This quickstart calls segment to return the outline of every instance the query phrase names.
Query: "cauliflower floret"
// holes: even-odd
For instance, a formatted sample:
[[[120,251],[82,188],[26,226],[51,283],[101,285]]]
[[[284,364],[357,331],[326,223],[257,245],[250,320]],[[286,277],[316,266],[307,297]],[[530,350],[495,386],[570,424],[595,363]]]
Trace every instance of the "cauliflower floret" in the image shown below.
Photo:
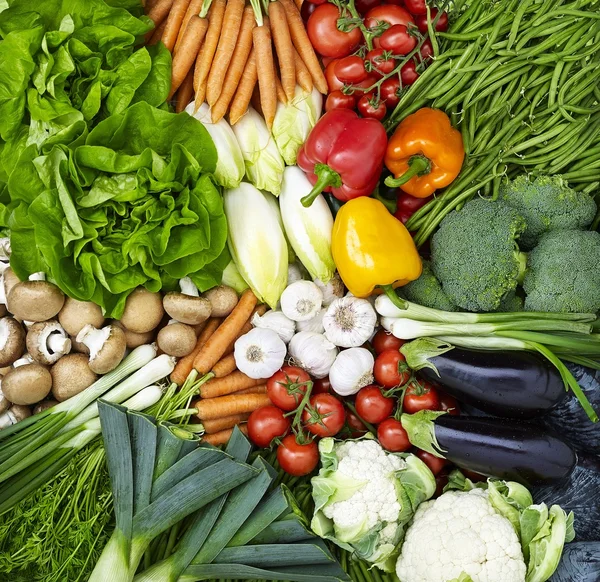
[[[488,500],[488,492],[480,489],[474,489],[467,492],[447,492],[434,501],[422,503],[415,514],[413,523],[407,533],[395,571],[402,582],[445,582],[457,578],[463,573],[469,574],[474,582],[525,582],[526,568],[519,540],[511,523],[496,511]]]

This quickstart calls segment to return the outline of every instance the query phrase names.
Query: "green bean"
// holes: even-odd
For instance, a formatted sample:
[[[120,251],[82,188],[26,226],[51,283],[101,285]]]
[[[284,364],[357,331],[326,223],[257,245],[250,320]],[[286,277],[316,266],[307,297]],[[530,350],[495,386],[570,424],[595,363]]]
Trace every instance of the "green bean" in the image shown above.
[[[495,91],[497,87],[501,87],[506,84],[513,79],[521,76],[522,74],[521,70],[517,70],[493,83],[481,92],[473,99],[472,103],[476,103]]]
[[[590,127],[587,132],[583,132],[583,139],[575,146],[562,155],[555,158],[548,169],[551,174],[557,173],[574,160],[580,157],[593,143],[597,141],[600,136],[598,125]],[[574,171],[582,168],[574,165],[571,169]]]
[[[515,47],[517,53],[523,49],[532,39],[547,36],[554,35],[572,23],[565,19],[552,26],[541,26],[533,27],[526,32]]]
[[[511,48],[515,41],[519,30],[520,25],[525,13],[528,8],[533,2],[533,0],[522,0],[513,20],[510,32],[508,36],[507,49]]]

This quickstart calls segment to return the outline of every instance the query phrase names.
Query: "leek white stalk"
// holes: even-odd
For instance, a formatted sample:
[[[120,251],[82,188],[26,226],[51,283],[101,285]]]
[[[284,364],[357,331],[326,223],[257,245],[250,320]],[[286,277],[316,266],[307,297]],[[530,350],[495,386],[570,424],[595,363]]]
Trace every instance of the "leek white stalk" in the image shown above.
[[[313,188],[302,170],[295,166],[286,168],[283,174],[283,182],[279,202],[284,226],[287,237],[298,258],[306,268],[313,279],[318,279],[325,284],[332,278],[335,271],[335,265],[331,251],[331,241],[333,225],[333,218],[330,210],[323,196],[319,195],[310,207],[304,207],[301,202],[302,197],[309,193]]]
[[[228,246],[239,272],[259,299],[275,309],[278,301],[287,284],[288,268],[288,253],[285,237],[271,203],[266,199],[271,194],[264,194],[248,183],[241,183],[238,188],[224,191],[224,205],[228,226]]]

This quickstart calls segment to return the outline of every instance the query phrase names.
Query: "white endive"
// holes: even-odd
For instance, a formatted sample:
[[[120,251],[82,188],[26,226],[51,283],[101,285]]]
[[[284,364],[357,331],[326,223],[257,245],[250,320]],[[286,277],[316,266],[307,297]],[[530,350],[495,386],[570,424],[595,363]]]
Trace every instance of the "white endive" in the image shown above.
[[[211,118],[210,109],[206,102],[202,104],[196,113],[194,113],[194,101],[186,107],[185,111],[201,122],[211,136],[217,150],[218,159],[216,169],[214,174],[216,182],[225,188],[234,188],[239,185],[245,174],[245,167],[241,149],[233,130],[226,120],[222,119],[216,123],[212,123]]]
[[[232,127],[240,147],[245,165],[246,173],[249,181],[259,189],[268,191],[277,196],[280,192],[283,172],[285,164],[263,118],[250,106],[243,117]]]
[[[307,139],[308,135],[320,117],[322,109],[322,97],[316,88],[309,92],[305,92],[297,85],[294,100],[285,105],[279,101],[271,131],[280,152],[287,165],[295,165],[298,151]]]
[[[260,191],[250,184],[242,182],[239,187],[224,191],[224,205],[228,226],[228,246],[234,261],[241,275],[259,299],[275,309],[278,301],[287,284],[288,270],[288,253],[285,237],[273,207],[267,199],[271,195]]]
[[[333,218],[330,210],[323,196],[319,195],[311,206],[305,207],[301,204],[301,199],[312,190],[312,186],[302,170],[295,166],[290,166],[285,169],[283,176],[283,182],[279,202],[284,226],[287,238],[299,259],[306,268],[313,279],[317,279],[326,284],[332,277],[335,271],[335,265],[331,251],[331,241],[333,225]]]
[[[221,284],[232,288],[239,294],[249,287],[245,280],[241,275],[234,261],[232,259],[223,271]]]

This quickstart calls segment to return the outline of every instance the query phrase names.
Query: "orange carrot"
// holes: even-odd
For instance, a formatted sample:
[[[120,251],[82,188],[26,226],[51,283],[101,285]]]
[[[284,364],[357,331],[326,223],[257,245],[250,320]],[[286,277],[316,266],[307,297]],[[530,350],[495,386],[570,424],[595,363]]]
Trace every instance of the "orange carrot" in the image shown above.
[[[279,0],[282,4],[285,10],[291,37],[294,45],[309,71],[313,80],[315,87],[323,94],[327,94],[328,90],[327,82],[324,75],[317,57],[308,37],[302,18],[298,9],[292,0]]]
[[[259,115],[263,116],[261,104],[260,99],[260,91],[258,83],[257,83],[254,88],[251,99],[251,105]]]
[[[241,25],[237,41],[233,53],[230,64],[224,79],[219,97],[211,107],[211,114],[212,122],[215,123],[224,116],[235,93],[247,63],[252,47],[252,31],[255,25],[254,12],[251,6],[247,6],[244,11]],[[207,89],[207,95],[209,103],[211,98]]]
[[[148,45],[154,45],[161,41],[164,30],[166,26],[166,20],[163,20],[161,24],[153,30],[146,34]]]
[[[268,10],[273,40],[276,49],[283,88],[288,101],[290,101],[294,98],[296,82],[295,64],[293,52],[294,50],[286,17],[285,9],[279,1],[276,0],[269,3]]]
[[[296,50],[294,48],[294,57],[296,77],[298,85],[306,92],[311,92],[313,88],[313,83],[312,78],[309,71],[304,62],[300,57]]]
[[[288,100],[288,99],[283,87],[282,82],[276,74],[275,76],[275,81],[277,100],[284,104],[287,104]]]
[[[203,349],[199,352],[194,361],[194,368],[201,374],[205,374],[209,372],[216,363],[220,360],[231,341],[235,338],[239,331],[250,317],[257,302],[257,298],[249,288],[242,295],[238,303],[232,312],[223,322],[217,331],[210,338],[206,343]]]
[[[181,24],[177,37],[174,48],[175,53],[179,48],[186,28],[189,21],[193,15],[199,15],[203,4],[203,0],[191,0],[189,3]]]
[[[277,100],[275,78],[275,72],[269,19],[265,17],[262,25],[254,28],[253,33],[253,46],[256,52],[256,58],[262,113],[268,128],[271,128],[275,114],[277,104]]]
[[[162,40],[168,50],[172,52],[179,34],[184,16],[191,0],[174,0],[173,4],[168,16],[165,30],[163,35]]]
[[[218,446],[226,444],[229,440],[233,432],[233,428],[229,428],[212,434],[206,434],[202,436],[202,441],[214,446]],[[247,425],[245,424],[241,424],[237,426],[242,432],[242,433],[246,435],[248,434]]]
[[[210,106],[214,105],[218,99],[221,92],[226,73],[232,58],[236,43],[237,43],[244,12],[245,0],[228,0],[224,14],[221,33],[216,52],[214,56],[207,82],[206,99]]]
[[[210,380],[201,386],[200,391],[201,397],[206,399],[219,397],[263,384],[265,380],[261,379],[257,380],[249,377],[242,372],[237,370],[223,378],[217,378]]]
[[[194,89],[196,94],[195,105],[196,111],[204,101],[206,90],[206,83],[219,40],[226,4],[226,0],[214,0],[208,14],[209,27],[206,36],[206,41],[201,49],[197,59],[194,74]]]
[[[303,3],[303,0],[295,0],[295,4],[298,10],[302,10],[301,9]]]
[[[235,359],[233,354],[229,354],[217,362],[213,367],[212,372],[215,378],[222,378],[230,374],[236,370],[236,364]]]
[[[262,385],[252,387],[237,391],[233,394],[267,394],[267,388],[266,384],[260,384]]]
[[[170,377],[171,381],[179,385],[183,384],[193,368],[194,360],[207,341],[214,333],[220,325],[222,321],[220,318],[210,318],[202,331],[198,337],[196,345],[193,351],[188,355],[180,359],[177,363]]]
[[[173,4],[173,0],[157,0],[147,14],[147,15],[154,23],[156,27],[166,18],[170,11]]]
[[[225,416],[229,416],[253,411],[266,405],[270,404],[270,398],[265,394],[245,394],[243,395],[232,394],[215,398],[197,400],[193,406],[198,410],[197,416],[202,420],[213,420]]]
[[[202,423],[206,433],[213,434],[222,430],[233,428],[233,427],[246,421],[250,415],[250,413],[243,413],[241,414],[233,415],[212,420],[206,420]]]
[[[178,90],[176,96],[176,112],[179,113],[183,111],[187,106],[190,102],[193,96],[193,70],[190,69],[183,83]]]
[[[233,99],[230,105],[229,114],[229,121],[233,126],[246,112],[251,100],[253,91],[257,81],[256,51],[252,49],[247,62]]]
[[[171,90],[169,96],[169,100],[177,90],[191,69],[196,59],[206,33],[208,25],[208,20],[195,15],[189,22],[186,28],[180,49],[174,56],[172,64],[172,75]]]

